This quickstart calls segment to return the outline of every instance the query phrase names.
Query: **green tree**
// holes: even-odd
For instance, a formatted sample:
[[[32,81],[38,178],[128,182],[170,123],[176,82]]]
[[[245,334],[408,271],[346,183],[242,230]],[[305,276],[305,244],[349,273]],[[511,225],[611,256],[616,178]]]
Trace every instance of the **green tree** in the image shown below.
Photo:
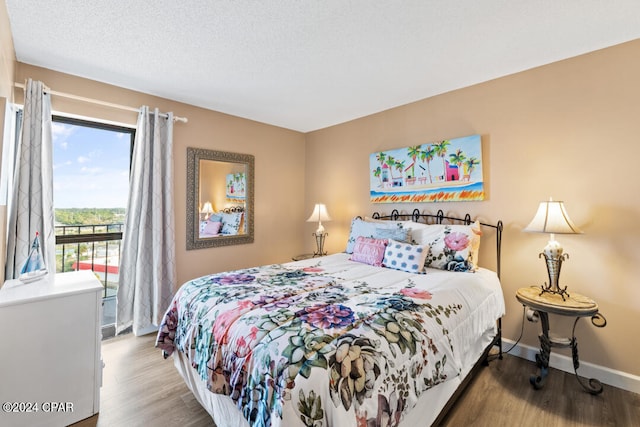
[[[463,176],[462,170],[462,166],[467,159],[466,156],[460,148],[456,152],[449,155],[451,163],[457,165],[458,169],[459,176],[460,180]]]
[[[419,145],[417,146],[412,146],[408,148],[408,155],[412,160],[411,170],[410,175],[411,177],[415,178],[415,163],[417,158],[421,151],[420,150],[421,146]]]
[[[431,145],[427,145],[427,146],[426,150],[422,150],[420,153],[420,159],[424,162],[426,163],[429,178],[429,182],[432,183],[433,182],[432,175],[430,167],[430,162],[434,159],[435,153],[435,151]]]
[[[436,155],[442,158],[443,172],[443,180],[446,181],[446,166],[445,157],[447,153],[447,146],[451,144],[449,140],[444,140],[439,142],[435,143],[434,147],[435,155]]]

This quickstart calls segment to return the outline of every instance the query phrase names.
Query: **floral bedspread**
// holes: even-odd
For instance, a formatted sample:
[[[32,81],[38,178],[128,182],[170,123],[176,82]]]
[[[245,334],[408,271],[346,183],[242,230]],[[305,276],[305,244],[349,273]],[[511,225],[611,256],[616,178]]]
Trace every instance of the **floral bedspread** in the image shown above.
[[[416,275],[344,261],[333,263],[321,259],[306,262],[267,266],[205,276],[186,283],[179,289],[167,311],[159,331],[156,344],[167,357],[176,350],[184,352],[212,392],[230,396],[251,426],[285,425],[290,426],[393,426],[398,424],[404,413],[412,408],[425,390],[460,373],[460,349],[450,335],[470,308],[458,292],[449,291],[443,279],[433,289],[429,290],[429,275]],[[371,269],[379,269],[381,274],[370,276]],[[472,277],[475,273],[448,273]]]

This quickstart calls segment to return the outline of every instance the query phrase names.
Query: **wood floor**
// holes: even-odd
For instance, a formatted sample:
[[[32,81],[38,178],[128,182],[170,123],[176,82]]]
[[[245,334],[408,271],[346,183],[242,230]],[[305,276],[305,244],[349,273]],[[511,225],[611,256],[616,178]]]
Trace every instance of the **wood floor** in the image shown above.
[[[506,354],[504,359],[492,361],[472,382],[441,425],[446,427],[473,426],[481,427],[524,426],[563,427],[568,426],[604,426],[627,427],[640,426],[640,395],[614,388],[606,385],[601,395],[593,396],[583,391],[573,374],[552,369],[542,390],[533,390],[528,381],[528,376],[536,370],[531,362]],[[160,351],[154,348],[154,336],[135,337],[131,335],[103,341],[102,352],[105,365],[101,393],[101,410],[99,415],[73,427],[97,426],[101,427],[128,426],[212,426],[213,422],[184,384],[170,360],[163,360]]]

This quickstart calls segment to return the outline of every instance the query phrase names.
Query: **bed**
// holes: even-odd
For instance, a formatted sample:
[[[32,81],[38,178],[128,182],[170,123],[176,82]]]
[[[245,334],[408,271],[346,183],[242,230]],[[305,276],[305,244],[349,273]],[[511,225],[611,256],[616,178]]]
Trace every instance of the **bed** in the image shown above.
[[[245,233],[244,208],[243,206],[233,206],[220,211],[211,213],[207,217],[200,221],[199,232],[199,238],[207,238],[221,236],[227,236],[241,234]]]
[[[489,352],[496,345],[498,358],[502,355],[500,321],[505,309],[499,278],[502,223],[490,224],[445,216],[441,210],[434,215],[417,212],[405,216],[394,209],[392,215],[353,220],[346,252],[318,258],[207,275],[187,282],[177,291],[160,327],[156,343],[166,357],[172,357],[176,367],[190,389],[218,426],[409,426],[438,424],[474,373],[487,360]],[[495,253],[492,270],[478,266],[480,234],[484,251]],[[488,238],[496,242],[492,251]]]

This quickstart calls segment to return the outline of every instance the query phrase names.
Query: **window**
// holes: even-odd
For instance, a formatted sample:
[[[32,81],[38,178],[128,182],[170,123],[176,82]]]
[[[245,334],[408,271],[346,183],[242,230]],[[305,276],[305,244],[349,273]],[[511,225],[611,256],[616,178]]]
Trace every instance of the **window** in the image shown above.
[[[53,159],[53,183],[55,219],[57,272],[81,270],[93,270],[103,284],[103,327],[115,324],[116,301],[122,233],[128,196],[130,165],[135,129],[76,119],[54,116],[52,125]]]

